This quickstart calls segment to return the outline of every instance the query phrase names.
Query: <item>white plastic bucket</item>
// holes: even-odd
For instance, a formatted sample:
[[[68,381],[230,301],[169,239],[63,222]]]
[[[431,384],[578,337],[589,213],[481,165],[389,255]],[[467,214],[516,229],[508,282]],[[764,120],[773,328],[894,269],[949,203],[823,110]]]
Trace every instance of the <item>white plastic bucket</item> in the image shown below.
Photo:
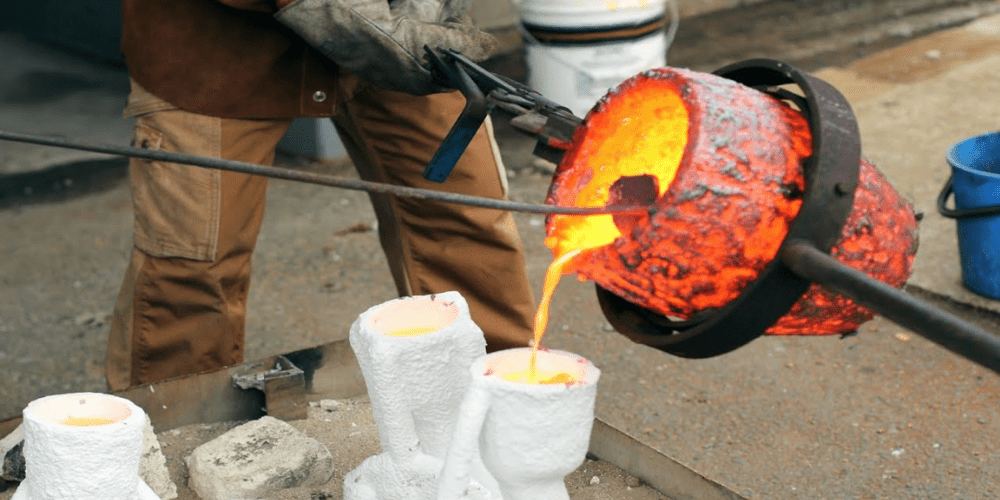
[[[665,66],[669,35],[664,28],[667,0],[512,0],[520,16],[522,32],[527,45],[526,58],[528,73],[528,85],[546,97],[568,108],[582,118],[609,89],[640,72],[653,68]],[[676,16],[672,15],[671,33],[676,27]]]

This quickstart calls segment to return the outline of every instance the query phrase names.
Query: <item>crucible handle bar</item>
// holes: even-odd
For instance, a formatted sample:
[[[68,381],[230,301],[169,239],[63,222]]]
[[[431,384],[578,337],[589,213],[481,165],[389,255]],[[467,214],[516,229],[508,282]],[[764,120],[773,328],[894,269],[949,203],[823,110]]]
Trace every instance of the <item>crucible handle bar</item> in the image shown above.
[[[1000,374],[1000,337],[947,312],[932,306],[915,297],[843,264],[805,241],[789,241],[780,249],[779,258],[793,273],[846,296],[892,321],[957,354]]]

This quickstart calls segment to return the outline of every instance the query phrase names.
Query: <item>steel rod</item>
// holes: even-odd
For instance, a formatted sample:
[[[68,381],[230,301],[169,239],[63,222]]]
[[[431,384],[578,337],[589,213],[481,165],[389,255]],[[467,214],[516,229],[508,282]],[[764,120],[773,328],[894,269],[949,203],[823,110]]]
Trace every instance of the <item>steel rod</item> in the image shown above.
[[[846,296],[898,324],[955,353],[994,371],[1000,374],[1000,336],[967,322],[956,316],[926,303],[921,300],[838,262],[831,256],[804,242],[793,242],[783,247],[780,253],[781,261],[796,274]]]
[[[100,144],[92,144],[60,138],[6,131],[0,130],[0,139],[5,140],[101,153],[117,156],[133,157],[237,172],[353,190],[384,194],[500,210],[540,214],[579,215],[596,215],[648,213],[654,207],[646,206],[569,207],[519,202],[418,188],[336,177],[324,174],[201,156],[127,146]]]

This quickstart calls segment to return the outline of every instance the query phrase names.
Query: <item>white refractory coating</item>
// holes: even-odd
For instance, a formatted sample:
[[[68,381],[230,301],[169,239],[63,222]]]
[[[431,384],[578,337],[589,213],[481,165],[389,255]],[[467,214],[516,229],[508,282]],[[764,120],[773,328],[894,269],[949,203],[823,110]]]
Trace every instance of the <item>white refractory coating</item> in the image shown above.
[[[344,500],[435,499],[440,471],[450,442],[459,405],[470,380],[469,369],[474,360],[485,354],[485,340],[481,330],[472,320],[465,300],[457,291],[432,295],[400,298],[369,309],[360,316],[351,327],[350,340],[365,379],[379,433],[382,453],[367,459],[357,468],[346,475],[344,485]],[[498,486],[478,460],[471,467],[473,480],[469,484],[474,498],[499,498]],[[401,329],[427,328],[426,334],[392,335]]]
[[[587,359],[568,352],[539,350],[537,354],[537,368],[541,373],[566,372],[578,380],[570,383],[544,384],[519,383],[500,378],[501,373],[526,372],[531,353],[530,347],[496,352],[478,359],[470,368],[472,382],[463,401],[452,444],[441,475],[438,500],[465,499],[464,490],[468,480],[468,465],[475,457],[477,445],[486,468],[497,479],[503,500],[569,500],[564,478],[583,462],[588,448],[593,421],[597,382],[601,372]]]
[[[44,397],[30,403],[23,412],[25,437],[24,446],[26,476],[11,500],[160,500],[141,479],[138,474],[146,416],[142,409],[125,399],[105,394],[87,393],[76,393]],[[68,425],[63,423],[67,418],[86,419],[106,419],[112,422],[101,425]]]

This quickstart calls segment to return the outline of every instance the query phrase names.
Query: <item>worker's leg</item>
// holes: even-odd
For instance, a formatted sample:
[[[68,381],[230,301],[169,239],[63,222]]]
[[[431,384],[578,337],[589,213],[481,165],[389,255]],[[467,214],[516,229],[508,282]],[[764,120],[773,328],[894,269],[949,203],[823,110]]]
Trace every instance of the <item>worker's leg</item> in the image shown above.
[[[115,390],[172,377],[209,370],[242,362],[245,309],[250,276],[250,260],[263,215],[266,179],[243,174],[135,159],[129,164],[135,219],[135,247],[113,315],[106,368],[109,386]],[[134,139],[137,146],[266,164],[273,162],[274,148],[288,126],[288,121],[261,121],[220,119],[169,109],[139,116]]]
[[[457,290],[468,300],[473,320],[484,330],[490,351],[526,345],[530,342],[534,306],[525,266],[522,246],[512,215],[502,211],[374,194],[372,200],[379,218],[380,237],[400,295],[418,295]],[[368,180],[496,198],[506,198],[506,177],[490,131],[481,128],[447,180],[441,184],[423,179],[421,174],[464,106],[464,98],[457,93],[414,96],[359,84],[351,77],[344,77],[344,93],[335,122],[361,176]]]

